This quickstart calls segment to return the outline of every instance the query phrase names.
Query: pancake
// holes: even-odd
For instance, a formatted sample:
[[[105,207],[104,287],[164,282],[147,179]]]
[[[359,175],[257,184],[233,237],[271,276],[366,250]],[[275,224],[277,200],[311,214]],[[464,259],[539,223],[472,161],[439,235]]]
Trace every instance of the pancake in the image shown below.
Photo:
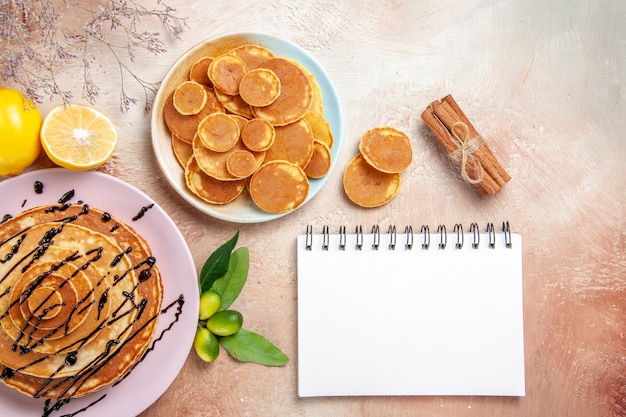
[[[161,277],[147,242],[129,226],[100,210],[77,204],[37,207],[24,212],[0,224],[0,371],[2,382],[31,397],[66,399],[83,396],[103,388],[123,378],[144,355],[153,338],[162,301],[163,291]]]
[[[378,207],[383,205],[390,201],[398,192],[400,185],[400,174],[397,173],[393,174],[381,172],[368,164],[363,155],[359,153],[352,160],[348,165],[344,173],[343,182],[345,192],[349,199],[359,206],[366,207]]]
[[[172,92],[166,101],[163,111],[164,119],[169,130],[180,138],[186,142],[191,143],[197,131],[198,126],[201,120],[208,115],[215,112],[224,112],[225,108],[220,102],[211,88],[205,86],[207,97],[207,101],[203,108],[199,113],[192,115],[183,115],[178,112],[174,106],[173,100],[174,92]]]
[[[269,121],[276,126],[283,126],[294,122],[302,118],[310,108],[313,98],[313,89],[308,78],[300,67],[289,60],[282,58],[274,58],[262,64],[260,68],[264,68],[273,71],[277,76],[280,81],[281,90],[279,96],[270,105],[262,107],[252,107],[252,111],[255,116],[263,118]]]
[[[304,170],[308,177],[313,178],[321,178],[329,172],[332,164],[332,155],[329,147],[323,142],[314,140],[314,148],[312,156]]]
[[[275,138],[275,129],[273,125],[265,119],[255,118],[247,120],[241,131],[241,139],[246,147],[251,150],[259,152],[266,151],[273,145]]]
[[[189,161],[185,169],[185,180],[189,189],[197,196],[208,203],[219,205],[229,203],[239,196],[246,187],[247,180],[222,181],[209,176],[198,167],[196,160],[192,157]]]
[[[285,160],[293,163],[303,168],[308,164],[312,156],[314,148],[314,141],[311,129],[309,125],[303,118],[289,125],[275,127],[275,138],[273,144],[266,152],[265,161],[276,160]]]
[[[308,179],[301,167],[288,161],[280,160],[265,163],[252,175],[248,187],[252,200],[256,203],[258,207],[267,212],[276,213],[281,213],[293,210],[300,206],[306,200],[310,186]]]
[[[173,107],[182,115],[194,115],[200,112],[204,107],[208,98],[207,89],[202,85],[194,81],[186,81],[177,87],[173,96]]]
[[[281,89],[280,81],[277,75],[269,69],[258,68],[249,71],[242,77],[239,87],[239,93],[242,99],[248,104],[252,106],[263,107],[271,104],[277,99],[280,93]]]
[[[399,173],[405,170],[410,164],[412,160],[412,148],[409,137],[402,132],[392,127],[378,127],[369,130],[362,135],[359,145],[359,149],[365,160],[374,168],[382,172],[392,174]]]

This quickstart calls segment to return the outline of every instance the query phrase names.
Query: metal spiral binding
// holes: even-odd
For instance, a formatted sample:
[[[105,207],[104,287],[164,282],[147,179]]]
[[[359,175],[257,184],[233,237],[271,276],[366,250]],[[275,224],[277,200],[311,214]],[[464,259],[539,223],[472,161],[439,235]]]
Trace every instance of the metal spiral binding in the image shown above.
[[[380,232],[378,224],[372,227],[372,232],[374,240],[372,245],[372,249],[377,250],[379,249],[380,239]]]
[[[439,233],[440,237],[440,241],[438,247],[441,249],[445,249],[447,245],[447,233],[445,225],[439,225],[437,229],[437,233]]]
[[[477,223],[471,223],[470,227],[470,231],[473,235],[473,237],[472,248],[476,249],[479,247],[480,239],[480,234],[479,227]]]
[[[427,225],[422,225],[420,232],[421,233],[423,234],[423,238],[422,249],[428,249],[430,245],[430,235],[429,226]]]
[[[457,249],[463,249],[465,236],[462,224],[456,222],[453,231],[456,236],[456,240],[453,246]],[[469,230],[472,235],[471,247],[478,250],[480,243],[480,232],[478,224],[474,222],[470,226]],[[436,232],[439,236],[438,249],[446,249],[447,245],[447,230],[445,225],[438,225]],[[512,248],[512,234],[509,222],[505,220],[502,224],[502,230],[504,238],[504,243],[507,248]],[[429,226],[425,224],[421,226],[420,233],[422,236],[422,249],[426,250],[430,248],[430,243],[431,239]],[[486,229],[489,248],[496,248],[496,235],[494,224],[490,222],[487,225]],[[387,232],[389,239],[388,250],[395,250],[397,245],[397,233],[395,225],[390,225]],[[404,230],[406,240],[404,245],[406,250],[412,250],[414,242],[414,235],[412,226],[406,226]],[[379,250],[381,242],[380,226],[374,225],[371,232],[373,238],[372,249]],[[362,226],[358,225],[355,230],[356,242],[355,246],[356,250],[362,250],[364,242],[364,236]],[[313,228],[311,224],[306,226],[305,250],[312,250],[313,242]],[[339,229],[339,250],[345,250],[348,238],[345,226],[341,225]],[[323,226],[322,231],[322,250],[329,250],[330,235],[329,226]]]
[[[356,246],[355,246],[357,250],[362,250],[363,244],[363,232],[361,224],[356,227],[355,235],[356,233]]]
[[[495,231],[493,223],[489,223],[487,224],[488,242],[489,248],[495,248]]]
[[[340,226],[339,235],[340,235],[339,244],[339,250],[345,250],[346,242],[346,229],[344,225]]]
[[[396,242],[396,228],[394,225],[390,225],[388,231],[388,233],[390,237],[389,249],[391,250],[395,250]]]
[[[457,235],[457,240],[455,246],[458,249],[462,249],[464,242],[464,237],[462,225],[460,223],[456,223],[454,227],[454,231]]]
[[[508,221],[504,222],[502,226],[503,231],[505,240],[505,245],[508,249],[512,247],[512,242],[510,226]]]
[[[322,229],[323,237],[322,250],[328,250],[329,246],[329,228],[326,224]]]
[[[311,250],[312,248],[313,234],[313,229],[312,225],[307,225],[306,231],[305,248],[307,250]]]
[[[406,226],[405,229],[406,240],[405,249],[410,250],[412,250],[413,244],[413,231],[411,226]]]

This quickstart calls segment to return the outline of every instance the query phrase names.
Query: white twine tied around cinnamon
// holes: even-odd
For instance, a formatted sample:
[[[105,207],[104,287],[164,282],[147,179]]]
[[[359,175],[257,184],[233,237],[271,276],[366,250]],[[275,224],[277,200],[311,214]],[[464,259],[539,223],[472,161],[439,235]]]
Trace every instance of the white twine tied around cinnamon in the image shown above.
[[[484,140],[480,134],[470,138],[469,129],[465,123],[459,122],[455,122],[451,127],[451,131],[453,139],[458,148],[449,155],[453,160],[461,165],[461,176],[468,184],[477,184],[483,181],[483,170],[480,160],[473,154],[484,144]],[[476,178],[471,178],[467,171],[467,165],[470,161],[474,161],[478,169]],[[460,132],[456,133],[458,129]]]

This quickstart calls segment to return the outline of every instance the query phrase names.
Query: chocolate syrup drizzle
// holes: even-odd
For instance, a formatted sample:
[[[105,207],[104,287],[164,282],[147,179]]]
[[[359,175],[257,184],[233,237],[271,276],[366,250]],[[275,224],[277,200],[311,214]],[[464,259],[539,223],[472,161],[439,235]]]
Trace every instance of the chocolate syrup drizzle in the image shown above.
[[[92,297],[94,289],[77,302],[65,323],[38,340],[33,339],[33,333],[47,312],[40,308],[46,305],[47,300],[43,300],[30,317],[26,318],[24,327],[12,347],[13,351],[19,350],[20,355],[26,354],[60,331],[68,335],[70,321],[74,317],[85,313],[89,305],[98,302],[98,325],[91,334],[71,345],[63,347],[59,352],[66,352],[64,364],[39,387],[33,398],[41,398],[60,387],[64,387],[63,392],[54,399],[45,399],[42,417],[47,417],[60,409],[71,401],[75,392],[113,358],[120,354],[123,346],[129,343],[160,316],[168,313],[172,308],[176,307],[173,318],[159,336],[155,338],[142,357],[124,377],[112,385],[118,385],[147,356],[179,320],[185,299],[182,294],[175,300],[153,316],[149,317],[139,329],[133,329],[133,325],[141,318],[149,301],[145,299],[138,299],[138,286],[150,279],[152,275],[151,269],[156,265],[156,259],[151,256],[128,269],[124,274],[114,276],[113,287],[130,275],[131,270],[138,270],[138,282],[131,291],[124,291],[124,299],[120,305],[112,308],[110,317],[101,317],[101,313],[109,301],[109,286],[101,295],[99,299],[87,303]],[[14,240],[13,245],[0,263],[4,264],[16,256],[22,257],[5,276],[0,276],[1,283],[22,263],[20,272],[24,273],[53,245],[55,236],[61,234],[65,225],[74,222],[81,216],[89,213],[89,206],[84,204],[79,214],[51,220],[57,224],[47,230],[41,238],[38,247],[27,253],[20,253],[21,245],[32,227],[25,228],[4,241],[0,241],[0,248]],[[105,350],[74,375],[68,377],[54,378],[55,374],[62,371],[65,367],[74,365],[78,359],[79,349],[88,342],[95,333],[125,316],[135,313],[135,317],[117,336],[107,342]],[[81,270],[87,269],[91,263],[97,261],[102,255],[102,247],[89,250],[84,255],[76,252],[55,264],[50,269],[39,275],[9,307],[6,312],[0,314],[0,320],[6,317],[14,305],[26,302],[46,277],[57,271],[65,264],[84,258],[83,264],[60,285],[65,285]],[[58,205],[47,208],[46,213],[63,213],[73,204],[69,202],[74,196],[74,190],[69,190],[58,201]],[[16,374],[47,358],[43,357],[16,370],[5,366],[0,373],[0,379],[8,380]],[[130,246],[110,260],[112,268],[133,250]],[[67,416],[73,416],[83,412],[106,398],[103,394],[85,407]],[[139,220],[154,204],[143,207],[132,221]],[[43,193],[43,184],[38,181],[34,184],[36,193]],[[104,224],[113,218],[106,212],[101,219]],[[10,288],[0,294],[0,298],[10,295]],[[30,333],[25,329],[34,322],[34,326]],[[116,223],[110,231],[112,234],[120,225]],[[7,214],[1,221],[7,221],[13,217]],[[105,280],[103,276],[96,285],[100,285]],[[47,310],[56,307],[48,305]]]

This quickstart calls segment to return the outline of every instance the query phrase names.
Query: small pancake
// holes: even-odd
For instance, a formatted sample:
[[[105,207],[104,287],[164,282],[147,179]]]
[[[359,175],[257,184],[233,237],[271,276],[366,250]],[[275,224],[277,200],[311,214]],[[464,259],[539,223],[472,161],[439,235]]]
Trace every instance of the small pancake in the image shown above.
[[[313,90],[308,78],[300,68],[287,59],[281,58],[275,58],[265,62],[260,68],[268,69],[274,72],[278,76],[281,86],[281,91],[279,96],[272,104],[262,107],[252,107],[253,114],[257,117],[265,118],[276,126],[283,126],[294,122],[302,118],[310,108],[313,97]]]
[[[239,139],[240,132],[238,122],[225,113],[211,113],[203,119],[198,126],[198,136],[202,142],[207,148],[216,152],[225,152],[231,149]]]
[[[249,105],[242,99],[240,95],[230,95],[220,92],[219,90],[215,90],[216,96],[225,109],[231,113],[244,117],[249,119],[254,117],[251,109]]]
[[[242,149],[233,151],[227,158],[226,165],[228,172],[235,177],[240,178],[246,178],[253,174],[257,167],[256,164],[256,159],[250,151]]]
[[[241,131],[241,139],[246,147],[251,150],[259,152],[268,150],[273,144],[275,140],[275,129],[273,125],[265,119],[257,118],[248,120]]]
[[[238,178],[229,173],[226,165],[229,154],[237,150],[246,149],[241,140],[237,142],[233,148],[226,152],[216,152],[209,149],[203,145],[201,140],[197,137],[193,142],[194,157],[200,169],[208,175],[218,180],[227,181],[240,180]],[[256,169],[264,162],[265,152],[252,152],[256,160]]]
[[[225,112],[224,106],[220,103],[212,89],[205,87],[207,94],[207,101],[202,111],[195,115],[181,115],[175,108],[173,104],[173,98],[174,92],[172,92],[166,101],[163,111],[164,115],[164,119],[169,130],[180,138],[186,142],[191,143],[197,131],[198,125],[203,118],[209,114],[216,112]]]
[[[382,172],[377,170],[367,163],[360,153],[349,163],[344,174],[343,181],[344,189],[348,197],[356,204],[363,207],[378,207],[388,202],[397,194],[400,184],[400,174],[391,174]]]
[[[237,56],[232,54],[224,54],[214,58],[214,61],[209,65],[208,72],[208,76],[215,88],[228,95],[237,95],[239,92],[239,84],[242,78],[248,70],[247,66],[243,60]]]
[[[174,134],[172,134],[172,148],[175,156],[182,168],[185,168],[189,160],[193,155],[193,149],[190,143],[184,141]]]
[[[299,67],[302,72],[306,75],[311,85],[313,95],[311,105],[309,111],[313,112],[321,116],[323,115],[323,97],[321,88],[315,76],[299,62],[294,60],[290,60],[293,64]]]
[[[246,186],[246,180],[232,181],[224,181],[218,180],[205,174],[198,166],[195,158],[191,158],[185,169],[185,178],[186,184],[190,191],[203,200],[211,204],[215,204],[219,205],[229,203],[239,196]]]
[[[248,104],[252,106],[262,107],[272,104],[279,96],[281,89],[280,81],[277,75],[271,70],[262,68],[258,68],[248,71],[243,77],[239,86],[239,93],[242,99]]]
[[[245,44],[231,50],[230,53],[237,56],[243,60],[247,66],[249,70],[258,68],[261,65],[268,60],[275,57],[273,53],[267,49],[261,46],[254,44]]]
[[[273,213],[281,213],[293,210],[301,205],[305,200],[308,194],[309,188],[309,182],[307,177],[303,170],[298,165],[285,161],[272,161],[262,165],[252,176],[248,186],[251,197],[258,207],[265,211]]]
[[[182,115],[194,115],[199,113],[204,107],[207,101],[207,91],[202,85],[194,81],[186,81],[178,86],[174,92],[173,101],[174,108]]]
[[[212,83],[208,76],[208,69],[209,65],[213,62],[214,58],[209,56],[206,56],[199,59],[191,65],[189,76],[190,80],[206,86],[213,87]]]
[[[367,162],[373,167],[380,171],[387,173],[399,173],[403,171],[410,165],[412,158],[412,148],[409,138],[402,132],[396,129],[389,127],[378,127],[367,131],[361,138],[359,146],[359,150]]]
[[[308,124],[303,118],[296,122],[288,125],[275,127],[275,137],[273,145],[267,150],[265,159],[266,161],[277,160],[285,160],[294,163],[303,168],[308,164],[313,152],[313,138],[311,130]]]
[[[323,142],[331,149],[334,143],[334,138],[330,126],[326,120],[319,114],[315,112],[310,111],[305,114],[304,118],[309,124],[311,128],[314,139]]]
[[[325,143],[314,139],[314,150],[311,159],[304,169],[304,171],[310,178],[320,178],[326,175],[329,171],[332,164],[332,156],[329,148]]]

